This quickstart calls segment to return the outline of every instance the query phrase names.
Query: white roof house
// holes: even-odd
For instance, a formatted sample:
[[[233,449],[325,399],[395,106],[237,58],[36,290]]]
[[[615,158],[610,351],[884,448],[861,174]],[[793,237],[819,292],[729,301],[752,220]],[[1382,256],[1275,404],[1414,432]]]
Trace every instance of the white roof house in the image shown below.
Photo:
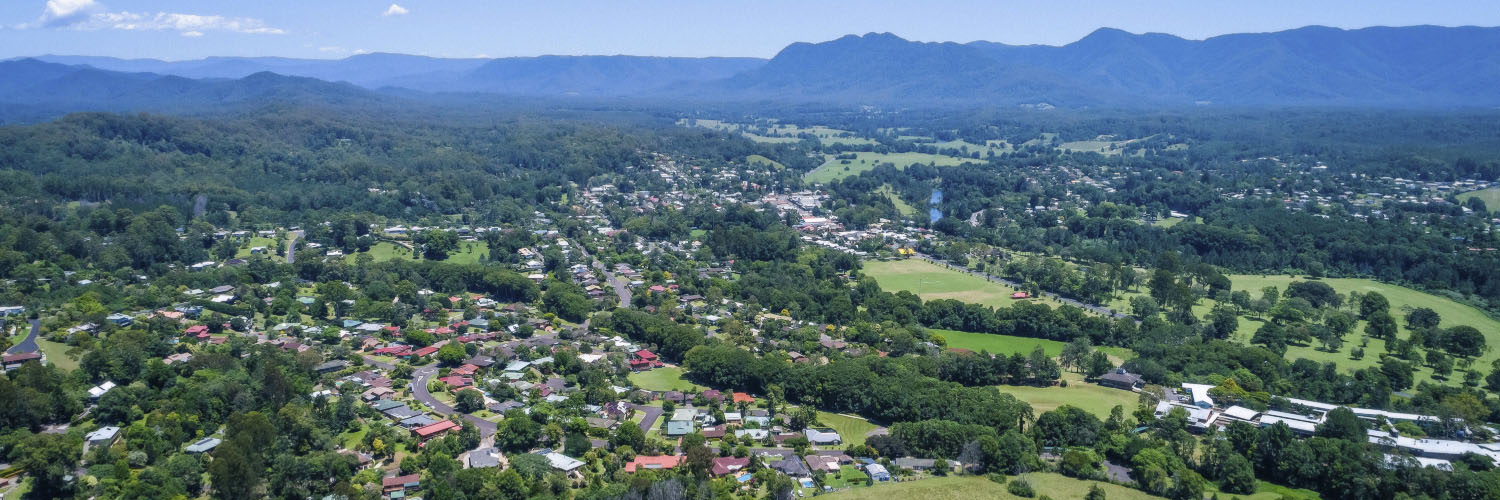
[[[1207,384],[1199,384],[1183,383],[1182,387],[1189,391],[1192,403],[1197,406],[1205,408],[1210,408],[1214,406],[1214,401],[1209,395],[1209,390],[1215,387]]]
[[[544,455],[552,467],[564,472],[571,472],[583,466],[584,462],[578,460],[556,452],[550,452]]]

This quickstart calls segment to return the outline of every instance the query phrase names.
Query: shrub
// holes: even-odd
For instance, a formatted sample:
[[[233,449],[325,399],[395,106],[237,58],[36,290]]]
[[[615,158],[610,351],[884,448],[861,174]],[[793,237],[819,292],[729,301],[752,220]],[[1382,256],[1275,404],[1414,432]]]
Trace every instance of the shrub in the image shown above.
[[[1035,496],[1035,491],[1026,480],[1020,479],[1012,482],[1007,485],[1007,491],[1013,495],[1025,498],[1031,498]]]

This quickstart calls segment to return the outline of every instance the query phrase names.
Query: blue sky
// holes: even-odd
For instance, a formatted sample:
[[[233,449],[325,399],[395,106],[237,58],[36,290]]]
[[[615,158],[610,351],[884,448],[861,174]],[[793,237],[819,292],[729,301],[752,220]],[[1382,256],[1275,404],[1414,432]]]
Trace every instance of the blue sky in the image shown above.
[[[1274,31],[1315,24],[1349,28],[1422,24],[1500,26],[1500,8],[1494,1],[1324,0],[1185,1],[1177,0],[977,1],[721,0],[384,0],[4,0],[0,2],[0,58],[46,54],[99,55],[134,58],[191,59],[212,56],[270,56],[337,58],[365,52],[394,52],[445,57],[493,57],[553,54],[622,54],[676,56],[771,56],[792,41],[825,41],[849,33],[891,32],[914,41],[961,41],[986,40],[1017,44],[1066,44],[1102,26],[1137,32],[1163,32],[1196,39],[1227,33]]]

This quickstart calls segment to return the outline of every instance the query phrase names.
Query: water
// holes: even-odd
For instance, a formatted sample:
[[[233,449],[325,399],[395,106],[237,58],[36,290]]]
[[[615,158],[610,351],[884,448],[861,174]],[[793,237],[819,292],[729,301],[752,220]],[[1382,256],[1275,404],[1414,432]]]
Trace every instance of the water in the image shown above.
[[[929,212],[930,223],[936,223],[942,216],[942,212],[936,207],[942,202],[943,194],[940,189],[936,189],[931,193]]]

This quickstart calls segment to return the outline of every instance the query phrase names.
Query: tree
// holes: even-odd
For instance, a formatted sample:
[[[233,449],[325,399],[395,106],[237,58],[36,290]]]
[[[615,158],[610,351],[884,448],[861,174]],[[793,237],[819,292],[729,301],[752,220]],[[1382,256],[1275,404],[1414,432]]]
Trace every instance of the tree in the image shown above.
[[[1394,338],[1397,332],[1397,326],[1389,314],[1383,311],[1376,311],[1367,316],[1367,324],[1364,330],[1365,333],[1375,338],[1387,340]]]
[[[1323,422],[1317,426],[1315,435],[1322,437],[1347,440],[1362,443],[1367,441],[1366,429],[1362,420],[1346,407],[1339,407],[1329,411],[1326,415]]]
[[[72,474],[78,463],[81,450],[81,441],[63,435],[53,434],[34,434],[24,439],[18,450],[6,450],[10,453],[17,453],[21,456],[16,463],[32,478],[31,498],[59,498],[67,496],[72,484],[65,477]]]
[[[1226,339],[1232,336],[1237,330],[1239,326],[1239,321],[1236,313],[1230,306],[1220,303],[1209,312],[1205,329],[1208,337],[1218,339]]]
[[[1382,294],[1372,291],[1363,295],[1360,299],[1359,308],[1361,318],[1369,319],[1372,314],[1379,313],[1384,313],[1389,314],[1389,301]]]
[[[451,341],[441,347],[435,355],[436,359],[443,364],[451,366],[458,365],[464,362],[468,357],[463,345],[457,342]]]
[[[519,410],[512,410],[505,413],[505,419],[498,424],[496,435],[496,444],[506,451],[527,451],[534,447],[541,437],[542,430],[540,425],[525,413]]]
[[[1096,483],[1091,483],[1090,488],[1083,500],[1107,500],[1106,492]]]
[[[1143,319],[1154,316],[1159,313],[1160,308],[1157,301],[1149,296],[1140,295],[1142,296],[1135,296],[1130,299],[1130,305],[1132,314],[1138,318]]]
[[[1441,321],[1440,315],[1432,309],[1425,307],[1417,307],[1406,315],[1407,328],[1413,330],[1428,329],[1437,327]]]
[[[214,450],[214,459],[208,467],[216,499],[236,500],[256,498],[264,468],[264,465],[253,449],[248,449],[246,445],[234,439],[222,444]]]
[[[1097,379],[1103,375],[1109,373],[1115,369],[1114,365],[1109,359],[1108,355],[1102,351],[1094,351],[1089,357],[1087,364],[1086,373],[1087,378],[1093,380]]]
[[[1253,494],[1257,488],[1257,481],[1255,477],[1253,468],[1247,458],[1237,453],[1230,453],[1220,466],[1221,471],[1222,491],[1238,494]]]
[[[1442,339],[1442,348],[1455,355],[1472,357],[1481,355],[1487,346],[1484,334],[1474,327],[1465,325],[1459,325],[1445,330]]]
[[[1084,362],[1093,350],[1087,337],[1080,337],[1064,346],[1059,357],[1062,367],[1081,371],[1084,366]]]
[[[455,407],[459,412],[468,413],[476,412],[484,408],[484,397],[479,391],[472,388],[470,388],[459,391],[455,397]]]
[[[638,426],[627,423],[618,427],[615,431],[610,440],[610,444],[617,448],[621,446],[628,446],[635,450],[641,450],[645,442],[645,435]]]
[[[441,230],[430,230],[417,235],[414,241],[421,245],[424,258],[431,260],[445,260],[449,254],[457,249],[459,240],[456,232]]]

